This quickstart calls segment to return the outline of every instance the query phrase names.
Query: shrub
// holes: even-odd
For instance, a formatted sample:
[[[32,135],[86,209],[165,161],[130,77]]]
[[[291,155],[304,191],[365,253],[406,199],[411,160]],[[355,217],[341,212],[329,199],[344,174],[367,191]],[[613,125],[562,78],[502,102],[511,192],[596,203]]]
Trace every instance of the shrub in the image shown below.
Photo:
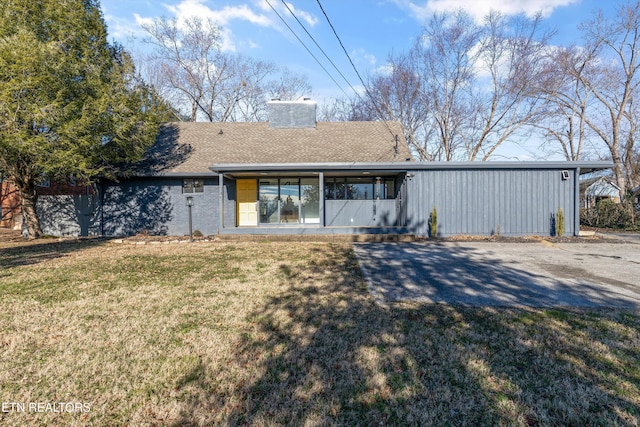
[[[438,225],[437,210],[435,206],[434,206],[432,212],[430,213],[428,225],[429,238],[433,238],[437,237],[438,229]]]
[[[633,229],[635,226],[633,204],[624,201],[623,203],[616,203],[610,199],[602,199],[596,203],[595,208],[581,209],[581,224],[594,227],[603,228]]]
[[[565,221],[564,214],[562,208],[558,208],[557,214],[556,215],[555,232],[556,236],[561,237],[562,237],[565,231]]]

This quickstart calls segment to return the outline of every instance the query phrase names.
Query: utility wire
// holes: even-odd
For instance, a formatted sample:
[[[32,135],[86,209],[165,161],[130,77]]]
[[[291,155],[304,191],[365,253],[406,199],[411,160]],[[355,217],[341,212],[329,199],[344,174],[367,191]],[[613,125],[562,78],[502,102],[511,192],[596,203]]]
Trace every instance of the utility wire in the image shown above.
[[[358,97],[359,95],[356,90],[336,65],[327,54],[324,50],[310,33],[305,26],[296,15],[285,0],[281,0],[282,4],[283,4],[309,37],[314,43],[333,67],[338,73],[346,83],[354,92]]]
[[[348,99],[349,95],[345,91],[335,79],[322,64],[295,32],[288,24],[284,19],[272,5],[269,0],[265,0],[266,2],[274,12],[296,38],[324,71],[344,94]]]
[[[332,30],[335,36],[343,50],[356,74],[362,84],[365,91],[367,95],[371,100],[372,104],[387,128],[394,138],[396,135],[391,128],[387,122],[384,118],[384,116],[379,108],[372,95],[356,67],[335,29],[332,23],[324,9],[322,5],[320,0],[316,0],[320,8]],[[398,121],[395,117],[393,118]]]
[[[368,89],[367,89],[363,79],[355,66],[355,65],[345,47],[337,33],[333,25],[325,11],[320,1],[321,0],[316,0],[320,8],[332,30],[335,36],[343,50],[360,81],[368,92]]]

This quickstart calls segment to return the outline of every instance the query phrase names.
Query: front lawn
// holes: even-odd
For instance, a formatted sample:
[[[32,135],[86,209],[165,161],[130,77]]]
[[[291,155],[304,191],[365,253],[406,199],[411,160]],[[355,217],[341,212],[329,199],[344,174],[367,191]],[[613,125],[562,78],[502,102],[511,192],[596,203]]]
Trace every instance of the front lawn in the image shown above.
[[[459,306],[406,303],[382,308],[370,297],[349,243],[273,242],[180,243],[133,245],[88,240],[83,242],[0,242],[0,424],[5,425],[517,425],[637,425],[640,421],[640,316],[636,313],[607,310],[465,308]]]

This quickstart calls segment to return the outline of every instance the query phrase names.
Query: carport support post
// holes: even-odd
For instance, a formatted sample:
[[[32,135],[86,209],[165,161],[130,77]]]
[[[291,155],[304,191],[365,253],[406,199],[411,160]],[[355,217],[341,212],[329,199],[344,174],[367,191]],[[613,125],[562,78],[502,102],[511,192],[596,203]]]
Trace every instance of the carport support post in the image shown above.
[[[325,204],[324,191],[324,174],[321,170],[319,173],[319,201],[318,199],[319,205],[319,210],[320,226],[324,228],[325,226],[325,221],[324,208]]]
[[[219,172],[218,175],[219,202],[219,219],[218,234],[220,234],[220,230],[224,229],[224,177],[223,173]]]
[[[574,236],[579,236],[580,226],[580,185],[579,181],[580,175],[580,169],[578,166],[574,171],[574,216]]]

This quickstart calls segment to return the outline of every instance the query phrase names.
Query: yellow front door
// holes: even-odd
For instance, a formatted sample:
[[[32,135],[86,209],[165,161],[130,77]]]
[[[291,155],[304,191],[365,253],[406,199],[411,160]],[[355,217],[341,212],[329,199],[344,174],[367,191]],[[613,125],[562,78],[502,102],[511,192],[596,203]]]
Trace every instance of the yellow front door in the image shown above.
[[[238,226],[257,226],[258,219],[257,212],[257,181],[252,179],[240,179],[236,181],[237,187],[237,210]]]

